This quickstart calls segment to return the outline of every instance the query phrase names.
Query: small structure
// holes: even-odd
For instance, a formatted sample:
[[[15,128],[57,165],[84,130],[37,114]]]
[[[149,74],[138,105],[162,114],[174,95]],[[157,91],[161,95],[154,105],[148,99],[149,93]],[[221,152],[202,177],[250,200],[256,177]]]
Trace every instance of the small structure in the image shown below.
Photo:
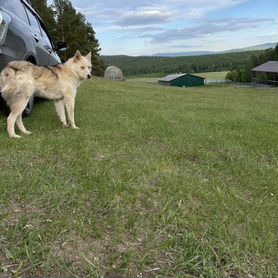
[[[104,73],[104,78],[112,80],[117,80],[121,81],[124,80],[123,74],[121,70],[118,67],[114,66],[111,66],[107,67]]]
[[[158,83],[161,85],[171,86],[184,87],[199,86],[203,86],[205,78],[187,73],[183,73],[181,74],[174,74],[168,75],[165,77],[159,80]]]
[[[269,61],[252,69],[252,80],[259,83],[265,83],[263,84],[278,86],[278,61]]]

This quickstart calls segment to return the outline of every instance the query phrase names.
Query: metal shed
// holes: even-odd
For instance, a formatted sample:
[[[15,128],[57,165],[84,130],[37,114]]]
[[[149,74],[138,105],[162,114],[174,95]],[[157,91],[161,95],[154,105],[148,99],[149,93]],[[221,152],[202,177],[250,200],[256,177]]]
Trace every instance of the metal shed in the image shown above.
[[[186,73],[182,73],[184,74],[172,74],[165,77],[159,80],[158,83],[161,85],[171,86],[184,87],[199,86],[203,86],[205,78],[198,76]]]
[[[278,61],[269,61],[252,69],[252,80],[256,82],[264,83],[269,84],[276,86],[278,86]]]

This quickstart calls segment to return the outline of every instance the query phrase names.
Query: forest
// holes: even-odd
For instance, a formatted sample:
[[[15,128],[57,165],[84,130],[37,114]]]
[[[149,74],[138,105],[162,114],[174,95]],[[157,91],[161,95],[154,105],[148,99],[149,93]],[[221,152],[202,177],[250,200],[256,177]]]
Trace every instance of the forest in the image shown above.
[[[251,67],[254,67],[264,62],[269,59],[275,59],[275,50],[270,49],[268,50],[263,50],[240,52],[234,52],[222,54],[213,54],[197,56],[173,57],[158,57],[154,56],[136,57],[120,55],[118,56],[101,56],[106,66],[107,65],[111,65],[118,66],[123,72],[125,76],[151,75],[156,76],[160,76],[172,73],[186,72],[187,73],[207,72],[224,71],[230,71],[234,74],[229,78],[236,77],[235,71],[236,72],[250,71]]]

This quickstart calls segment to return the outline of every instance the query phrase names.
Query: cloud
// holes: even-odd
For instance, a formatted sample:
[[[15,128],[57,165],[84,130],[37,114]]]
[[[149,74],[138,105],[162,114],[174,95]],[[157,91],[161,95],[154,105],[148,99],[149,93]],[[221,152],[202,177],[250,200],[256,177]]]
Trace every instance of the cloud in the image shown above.
[[[205,17],[207,14],[217,10],[225,9],[249,1],[247,0],[197,0],[155,0],[149,1],[141,0],[143,1],[133,0],[116,0],[112,1],[108,0],[95,0],[93,6],[90,0],[72,0],[73,3],[76,9],[87,17],[91,18],[95,22],[112,22],[120,26],[148,25],[153,24],[164,24],[174,19],[193,19]]]
[[[210,20],[200,25],[186,28],[166,30],[166,31],[155,34],[146,34],[141,36],[141,38],[145,37],[151,39],[151,43],[162,43],[187,39],[199,38],[203,38],[215,34],[223,32],[232,32],[241,30],[245,29],[255,29],[259,27],[261,23],[268,23],[274,21],[271,19],[263,18],[259,19],[241,18],[236,19],[234,18],[228,18],[224,19],[214,20]]]
[[[80,12],[84,14],[88,18],[92,19],[92,21],[98,24],[106,25],[110,24],[111,29],[115,29],[115,25],[121,28],[125,28],[122,30],[133,29],[136,27],[152,27],[157,29],[159,25],[171,22],[174,18],[174,16],[169,10],[162,7],[150,6],[138,7],[140,8],[130,10],[129,8],[122,9],[110,7],[111,8],[102,8],[97,5],[93,7],[83,8],[75,8]]]
[[[95,0],[93,6],[91,0],[72,0],[73,3],[76,9],[86,15],[95,19],[99,19],[111,21],[113,20],[120,25],[132,25],[165,23],[175,15],[177,17],[191,19],[201,18],[214,11],[230,8],[248,1],[249,0],[197,0],[154,0],[150,1],[142,0],[141,1],[135,0]]]
[[[151,9],[147,8],[149,9],[143,9],[123,15],[119,20],[114,21],[115,26],[116,25],[123,26],[146,26],[151,25],[162,24],[170,21],[172,14],[169,12],[162,10],[155,9]]]
[[[201,49],[210,46],[213,51],[216,48],[235,48],[244,43],[250,42],[254,43],[275,40],[275,35],[272,31],[276,29],[277,21],[273,11],[277,8],[277,0],[268,0],[270,5],[263,4],[258,1],[243,0],[143,0],[70,0],[75,8],[80,12],[85,15],[87,20],[92,23],[94,29],[104,51],[108,53],[115,53],[116,46],[123,53],[130,53],[136,51],[142,54],[156,52],[158,47],[167,51],[167,49]],[[259,9],[259,13],[254,13],[255,9]],[[216,45],[216,41],[222,41]]]
[[[179,44],[177,45],[171,45],[171,48],[180,48],[184,49],[188,48],[192,49],[193,48],[198,48],[204,46],[200,44],[198,45],[185,45]]]

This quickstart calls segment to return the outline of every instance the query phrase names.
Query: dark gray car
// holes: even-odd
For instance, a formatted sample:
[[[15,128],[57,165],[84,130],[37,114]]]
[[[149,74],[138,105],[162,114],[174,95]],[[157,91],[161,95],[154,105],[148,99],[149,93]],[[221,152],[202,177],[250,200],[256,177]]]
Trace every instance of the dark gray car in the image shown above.
[[[46,27],[42,20],[31,6],[30,1],[24,0],[0,0],[0,72],[11,60],[26,60],[38,65],[49,66],[55,65],[61,62],[61,61],[56,51],[66,49],[67,45],[64,43],[59,43],[59,49],[55,48],[53,43],[49,35]],[[28,104],[24,114],[30,114],[32,109],[33,101]]]

